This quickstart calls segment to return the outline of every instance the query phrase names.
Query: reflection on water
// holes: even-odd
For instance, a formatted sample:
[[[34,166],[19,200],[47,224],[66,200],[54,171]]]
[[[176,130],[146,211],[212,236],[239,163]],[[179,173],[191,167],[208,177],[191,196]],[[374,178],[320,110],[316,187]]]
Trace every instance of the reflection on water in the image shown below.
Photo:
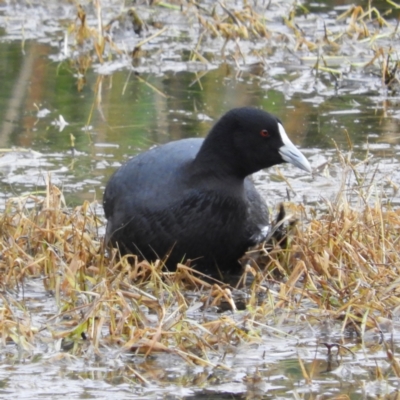
[[[78,204],[84,199],[100,199],[105,183],[116,167],[128,157],[155,144],[192,136],[204,136],[216,118],[232,107],[247,105],[261,107],[279,116],[293,141],[301,147],[316,167],[335,158],[335,146],[347,150],[351,139],[357,157],[363,158],[367,152],[375,156],[374,160],[385,159],[397,163],[400,147],[397,127],[399,98],[385,96],[373,76],[369,82],[348,81],[338,90],[327,86],[306,92],[305,88],[315,84],[315,78],[301,70],[288,71],[284,76],[263,79],[249,72],[239,73],[226,64],[199,76],[191,72],[171,72],[158,76],[145,74],[138,76],[126,69],[103,77],[89,72],[83,91],[78,93],[75,78],[66,64],[49,62],[50,47],[33,42],[25,44],[25,56],[21,56],[20,42],[0,44],[0,79],[4,84],[0,93],[0,147],[6,150],[16,146],[15,152],[3,153],[0,162],[1,191],[4,199],[17,194],[42,188],[46,174],[51,171],[53,182],[63,187],[69,204]],[[286,190],[283,181],[273,186],[264,186],[273,203],[281,199]],[[302,177],[301,187],[308,181],[307,193],[314,199],[318,199],[320,188],[313,190],[312,178]],[[289,177],[301,177],[298,171],[287,166],[281,166]],[[335,189],[335,182],[325,182],[325,186]],[[61,115],[67,124],[59,124]]]

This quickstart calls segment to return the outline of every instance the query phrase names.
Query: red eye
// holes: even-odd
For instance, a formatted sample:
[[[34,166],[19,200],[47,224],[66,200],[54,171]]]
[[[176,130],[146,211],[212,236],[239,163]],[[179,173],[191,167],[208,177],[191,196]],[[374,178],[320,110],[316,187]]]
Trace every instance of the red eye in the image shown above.
[[[269,137],[270,135],[268,131],[264,129],[264,130],[261,131],[260,134],[262,137]]]

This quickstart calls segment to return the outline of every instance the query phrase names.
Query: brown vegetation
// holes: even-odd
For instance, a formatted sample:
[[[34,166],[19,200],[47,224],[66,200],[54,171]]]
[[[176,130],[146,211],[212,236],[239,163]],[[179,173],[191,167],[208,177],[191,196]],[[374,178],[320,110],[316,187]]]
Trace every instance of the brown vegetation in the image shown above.
[[[221,282],[213,282],[182,265],[175,273],[166,272],[161,261],[151,264],[133,256],[118,258],[115,251],[104,255],[99,229],[104,222],[95,212],[92,204],[86,203],[72,210],[65,207],[62,192],[49,181],[46,193],[11,199],[1,218],[0,260],[3,307],[1,336],[3,344],[13,342],[29,354],[43,339],[44,330],[55,340],[62,338],[65,349],[79,355],[89,345],[101,354],[101,348],[112,344],[126,350],[147,356],[156,352],[174,353],[190,363],[216,367],[209,354],[220,353],[221,360],[229,347],[239,343],[259,341],[263,330],[275,329],[266,322],[283,311],[288,316],[300,313],[311,324],[329,321],[340,323],[342,334],[350,330],[361,337],[369,330],[390,331],[392,317],[398,313],[399,301],[398,277],[400,266],[400,211],[393,209],[379,197],[370,198],[374,185],[346,188],[357,194],[350,201],[343,189],[335,203],[328,203],[326,212],[316,217],[304,217],[313,213],[301,207],[303,223],[292,230],[286,250],[276,246],[259,258],[259,266],[247,266],[246,273],[254,276],[250,286],[237,289]],[[47,315],[40,328],[34,325],[24,297],[25,286],[34,279],[41,281],[39,292],[51,294],[56,306],[53,315]],[[216,307],[228,309],[234,314],[228,314],[208,313]],[[348,160],[345,168],[350,175],[358,172]],[[187,317],[192,310],[198,310],[198,318]],[[244,304],[243,311],[237,311],[238,298]],[[342,343],[323,343],[328,347]]]

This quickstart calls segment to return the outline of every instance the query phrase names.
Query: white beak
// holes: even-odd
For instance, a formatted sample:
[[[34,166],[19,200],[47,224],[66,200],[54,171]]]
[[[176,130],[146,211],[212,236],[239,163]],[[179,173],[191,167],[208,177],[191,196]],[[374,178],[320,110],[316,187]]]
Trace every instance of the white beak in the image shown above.
[[[295,146],[290,140],[285,131],[282,125],[278,123],[280,133],[283,144],[283,146],[279,148],[279,152],[284,161],[290,163],[303,170],[310,173],[312,172],[311,165],[305,157]]]

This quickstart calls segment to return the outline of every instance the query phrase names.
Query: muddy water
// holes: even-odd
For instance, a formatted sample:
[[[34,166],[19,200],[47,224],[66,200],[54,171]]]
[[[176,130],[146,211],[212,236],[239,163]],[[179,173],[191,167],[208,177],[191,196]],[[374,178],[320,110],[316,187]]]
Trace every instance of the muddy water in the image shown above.
[[[46,177],[50,174],[52,182],[62,187],[69,206],[81,204],[84,199],[100,199],[108,177],[127,158],[154,145],[186,137],[205,136],[217,117],[232,107],[250,105],[264,108],[280,117],[289,135],[308,157],[317,173],[310,177],[288,165],[257,173],[256,182],[272,207],[290,195],[292,201],[323,206],[324,200],[333,198],[339,186],[342,172],[336,147],[346,153],[351,149],[355,160],[369,160],[363,168],[384,188],[387,199],[398,205],[399,200],[394,183],[399,182],[400,136],[398,127],[400,96],[384,85],[378,70],[367,71],[354,68],[351,63],[366,63],[373,57],[372,50],[346,43],[350,55],[345,60],[336,55],[326,58],[329,67],[337,69],[341,74],[315,73],[313,55],[301,58],[283,52],[281,42],[263,65],[249,56],[250,62],[238,66],[231,58],[217,59],[206,66],[197,62],[187,62],[188,54],[194,46],[190,38],[161,42],[165,48],[171,45],[171,52],[162,57],[132,63],[123,58],[101,65],[95,62],[83,78],[64,54],[65,25],[75,19],[76,10],[67,2],[0,2],[0,182],[1,208],[9,197],[43,190]],[[214,371],[203,367],[189,366],[169,355],[146,360],[119,353],[118,349],[105,350],[98,359],[88,347],[87,359],[76,359],[61,352],[61,345],[43,337],[43,346],[26,353],[13,344],[8,344],[0,353],[0,396],[26,398],[58,398],[68,393],[71,398],[109,398],[110,394],[122,398],[250,398],[311,398],[321,393],[332,396],[336,393],[347,393],[355,399],[393,392],[398,386],[397,380],[371,381],[368,368],[385,367],[386,353],[373,351],[379,338],[370,338],[370,353],[358,352],[356,358],[349,354],[342,357],[340,370],[336,358],[328,358],[326,349],[316,345],[320,337],[327,334],[332,341],[339,337],[339,327],[309,326],[302,321],[300,309],[299,318],[290,322],[291,329],[287,336],[264,329],[259,342],[227,350],[223,363],[231,367],[231,371]],[[297,23],[317,39],[323,34],[323,22],[331,29],[335,28],[337,16],[348,8],[346,1],[331,5],[309,2],[310,15],[299,16]],[[51,297],[44,296],[36,282],[31,282],[22,293],[11,294],[19,299],[23,296],[37,326],[42,326],[57,309]],[[314,367],[313,385],[305,383],[298,359],[299,355],[308,370]],[[132,379],[132,369],[139,371],[148,381],[162,384],[139,385]],[[286,32],[276,7],[271,18],[272,28]],[[117,1],[104,2],[106,16],[112,17]],[[220,42],[208,51],[217,54],[222,47]],[[161,10],[160,19],[166,23],[166,10]],[[384,13],[387,3],[377,2]],[[282,2],[288,11],[291,4]],[[280,328],[276,320],[271,325]]]

